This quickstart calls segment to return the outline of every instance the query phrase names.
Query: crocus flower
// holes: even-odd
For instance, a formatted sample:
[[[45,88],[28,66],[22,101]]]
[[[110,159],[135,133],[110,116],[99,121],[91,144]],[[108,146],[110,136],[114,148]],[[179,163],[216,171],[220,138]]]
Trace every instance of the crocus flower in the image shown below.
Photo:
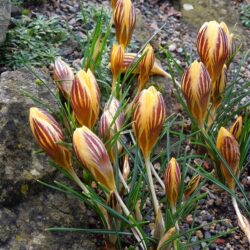
[[[217,148],[231,169],[234,175],[237,176],[239,172],[239,162],[240,154],[239,145],[235,138],[228,130],[223,127],[221,127],[218,133],[218,135],[216,145]],[[234,189],[235,187],[235,182],[233,178],[227,169],[221,161],[220,165],[220,169],[222,174],[225,179],[226,184],[227,184],[230,189]]]
[[[242,131],[243,121],[242,116],[239,116],[230,128],[230,130],[229,130],[232,135],[238,140],[240,136]]]
[[[227,35],[222,26],[215,21],[211,21],[203,24],[199,31],[197,39],[197,50],[202,62],[204,63],[209,73],[211,78],[212,84],[218,79],[221,74],[224,65],[227,59],[229,54],[230,46]]]
[[[211,90],[211,84],[209,74],[206,68],[202,62],[194,61],[187,70],[184,74],[182,80],[182,87],[181,85],[182,92],[186,100],[188,108],[197,122],[199,127],[202,127],[207,112]]]
[[[145,158],[149,157],[153,147],[157,141],[165,120],[166,116],[166,110],[164,101],[161,93],[156,90],[155,87],[152,86],[147,89],[144,89],[136,99],[135,102],[135,110],[133,114],[133,129],[137,142],[137,143],[141,150]]]
[[[201,176],[200,175],[197,175],[193,176],[191,180],[189,182],[187,186],[184,191],[184,196],[186,200],[191,196],[198,186],[200,182],[201,178]]]
[[[49,156],[52,160],[58,164],[64,169],[69,172],[72,172],[71,157],[70,151],[59,143],[64,141],[64,136],[61,127],[53,117],[45,111],[39,108],[34,107],[30,108],[29,117],[30,126],[33,134],[36,140],[39,145]]]
[[[80,70],[75,77],[72,88],[71,95],[71,105],[75,116],[80,125],[84,125],[90,128],[92,128],[96,122],[99,114],[100,104],[100,92],[95,77],[89,68],[88,71]]]
[[[111,139],[113,138],[115,134],[121,130],[125,120],[125,115],[123,111],[119,111],[119,101],[114,97],[112,97],[110,101],[108,101],[105,105],[104,111],[100,119],[99,128],[99,134],[102,139],[106,142],[110,141],[110,143],[112,143]],[[117,145],[118,153],[120,153],[122,149],[122,145],[117,141],[116,145],[114,145],[110,147],[110,144],[107,145],[108,151],[111,160],[114,164],[115,158],[115,148]]]
[[[181,174],[180,168],[175,158],[171,158],[166,168],[165,175],[165,184],[166,196],[172,210],[173,211],[175,211],[176,206],[178,199],[178,195],[180,190]]]
[[[104,186],[111,192],[115,190],[115,185],[113,169],[106,149],[104,145],[100,139],[88,128],[85,126],[80,127],[75,130],[73,134],[73,145],[75,153],[80,162],[86,167],[96,180],[96,181],[100,183]]]
[[[112,72],[113,77],[112,86],[112,91],[116,90],[115,89],[117,79],[122,70],[122,66],[124,57],[124,50],[123,46],[115,44],[114,44],[112,48],[110,60],[110,68]]]
[[[128,45],[131,39],[133,31],[135,27],[136,20],[136,16],[135,9],[131,1],[132,0],[118,0],[116,4],[116,5],[113,16],[116,32],[116,36],[118,43],[119,44],[125,47]]]
[[[69,65],[60,58],[57,58],[55,61],[54,65],[53,74],[53,78],[56,83],[58,87],[58,88],[66,99],[68,99],[70,96],[72,86],[74,78],[74,74],[72,70]]]
[[[148,82],[150,74],[154,65],[155,59],[154,51],[151,45],[149,43],[145,48],[143,52],[144,56],[140,62],[139,67],[140,68],[139,72],[138,83],[138,92],[140,92],[144,87],[147,82]]]
[[[111,0],[111,5],[114,12],[116,6],[117,0]]]

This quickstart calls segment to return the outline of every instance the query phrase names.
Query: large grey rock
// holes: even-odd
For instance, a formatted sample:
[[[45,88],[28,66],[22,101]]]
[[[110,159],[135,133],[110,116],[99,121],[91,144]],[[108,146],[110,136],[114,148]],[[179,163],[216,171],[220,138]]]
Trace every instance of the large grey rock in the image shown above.
[[[7,204],[9,205],[14,204],[23,199],[28,190],[35,193],[40,185],[36,184],[36,179],[49,179],[55,170],[48,163],[47,156],[34,154],[38,147],[33,138],[29,127],[28,116],[29,108],[35,104],[30,98],[23,96],[23,90],[30,93],[33,97],[38,98],[54,106],[53,100],[45,87],[36,85],[34,75],[26,70],[19,70],[21,71],[5,72],[1,74],[0,83],[0,167],[0,204]],[[48,79],[45,80],[49,83]],[[43,74],[43,76],[48,74]]]
[[[1,0],[0,3],[0,45],[4,42],[6,35],[6,34],[8,27],[11,15],[11,5],[9,0]]]

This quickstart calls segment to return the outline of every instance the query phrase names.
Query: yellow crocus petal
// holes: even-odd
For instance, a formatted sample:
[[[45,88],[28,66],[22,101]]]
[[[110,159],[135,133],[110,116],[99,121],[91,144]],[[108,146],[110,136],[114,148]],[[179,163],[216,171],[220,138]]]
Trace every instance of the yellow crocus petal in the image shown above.
[[[221,127],[218,133],[218,135],[216,145],[217,148],[228,164],[235,176],[236,175],[237,177],[239,170],[239,162],[240,154],[239,145],[235,138],[234,137],[228,130],[223,127]],[[231,175],[226,168],[223,163],[220,163],[220,166],[221,172],[225,179],[226,184],[227,184],[230,189],[234,189],[235,187],[235,182]]]
[[[111,0],[112,11],[113,10],[114,11],[116,6],[117,0]]]
[[[75,153],[80,162],[86,167],[96,180],[96,181],[100,183],[104,186],[111,192],[115,190],[115,185],[113,169],[106,149],[104,145],[100,139],[88,128],[85,126],[80,127],[75,130],[73,134],[73,145]]]
[[[116,4],[115,10],[113,15],[116,32],[116,36],[118,43],[119,44],[125,47],[128,45],[131,39],[133,31],[135,27],[136,20],[136,16],[135,9],[131,1],[132,0],[118,0]]]
[[[72,88],[71,95],[71,105],[75,116],[80,125],[84,125],[90,128],[94,126],[98,117],[100,108],[100,92],[95,78],[93,74],[89,68],[88,71],[80,70],[75,77]]]
[[[120,153],[122,149],[122,145],[121,145],[118,140],[116,144],[112,146],[109,144],[114,142],[109,140],[116,134],[116,133],[120,131],[125,121],[125,115],[123,111],[119,111],[119,101],[114,97],[112,97],[110,102],[109,100],[105,105],[104,111],[100,119],[99,126],[99,134],[103,141],[107,143],[106,146],[112,163],[114,163],[115,159],[115,149],[117,146],[118,152],[119,153]]]
[[[243,121],[242,116],[239,116],[230,128],[230,130],[229,130],[232,135],[238,140],[240,136],[242,131]]]
[[[222,99],[222,95],[224,92],[226,84],[226,73],[227,67],[225,64],[224,66],[221,73],[219,77],[212,85],[211,100],[213,104],[216,108],[218,108],[220,104]]]
[[[138,145],[143,153],[145,158],[149,157],[153,147],[157,141],[163,125],[166,115],[165,104],[161,93],[156,90],[153,86],[152,86],[147,89],[144,89],[136,99],[135,102],[135,110],[133,116],[133,129]]]
[[[211,21],[203,24],[198,34],[197,41],[197,50],[202,62],[204,63],[210,75],[213,84],[219,77],[222,71],[222,69],[228,57],[229,53],[229,44],[227,36],[225,32],[221,26],[215,21]]]
[[[199,175],[195,175],[189,182],[187,186],[184,191],[184,195],[186,200],[191,196],[198,186],[200,182],[201,178],[201,176]]]
[[[176,206],[176,204],[178,200],[178,196],[180,188],[181,176],[181,172],[178,163],[175,158],[171,158],[166,168],[165,175],[165,187],[167,199],[169,203],[172,210],[174,210]]]
[[[124,56],[124,47],[120,45],[114,44],[112,48],[110,60],[110,68],[112,72],[113,78],[112,89],[114,92],[116,83],[117,78],[121,72],[122,71],[122,67]]]
[[[209,102],[211,90],[211,83],[208,71],[207,70],[202,62],[194,61],[183,75],[181,88],[184,96],[186,100],[188,108],[197,122],[199,127],[203,126],[204,119],[205,119]]]
[[[74,74],[70,66],[60,58],[57,58],[55,61],[54,65],[53,74],[53,79],[56,83],[58,87],[58,88],[66,99],[70,98],[71,90],[74,78]]]
[[[60,126],[52,116],[45,111],[38,108],[32,107],[29,113],[29,121],[32,132],[36,140],[39,145],[52,159],[54,161],[58,164],[64,169],[70,173],[72,169],[71,160],[71,155],[69,150],[59,143],[64,140],[64,136],[62,130]]]
[[[151,45],[149,43],[145,48],[143,52],[144,57],[142,59],[139,64],[139,68],[138,87],[138,91],[140,92],[142,90],[149,79],[150,74],[154,65],[155,59],[154,51]]]

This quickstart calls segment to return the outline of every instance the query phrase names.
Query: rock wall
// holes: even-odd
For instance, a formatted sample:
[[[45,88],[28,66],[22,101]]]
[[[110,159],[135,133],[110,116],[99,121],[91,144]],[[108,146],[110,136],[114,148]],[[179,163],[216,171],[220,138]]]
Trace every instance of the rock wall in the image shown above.
[[[11,15],[11,8],[10,1],[8,0],[1,0],[0,3],[0,45],[4,42],[6,35],[6,34],[8,27]]]

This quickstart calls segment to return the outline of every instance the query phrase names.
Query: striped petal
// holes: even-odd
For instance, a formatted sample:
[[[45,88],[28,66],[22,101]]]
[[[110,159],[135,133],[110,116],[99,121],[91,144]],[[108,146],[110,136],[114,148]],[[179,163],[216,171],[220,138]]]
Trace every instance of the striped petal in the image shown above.
[[[203,24],[198,34],[197,41],[197,50],[202,62],[204,63],[210,75],[213,84],[217,79],[218,79],[222,71],[224,65],[228,57],[230,48],[229,47],[228,37],[222,27],[215,21],[211,21]]]
[[[186,200],[191,196],[198,186],[200,182],[201,178],[201,176],[200,175],[197,175],[193,176],[191,180],[189,182],[187,186],[184,191],[184,195]]]
[[[180,168],[175,158],[171,158],[171,159],[166,168],[165,175],[165,187],[167,199],[169,203],[172,210],[174,210],[176,206],[178,198],[179,190],[180,190],[181,174]]]
[[[54,65],[53,74],[53,78],[56,83],[58,87],[58,88],[66,99],[68,99],[70,96],[72,86],[74,77],[74,74],[72,70],[69,65],[60,58],[57,58],[55,61]]]
[[[239,170],[239,162],[240,154],[239,145],[235,138],[228,130],[223,127],[221,127],[218,134],[216,145],[217,148],[228,164],[235,176],[236,175],[237,177]],[[223,164],[224,163],[220,163],[220,166],[221,172],[225,179],[225,181],[229,188],[234,189],[235,187],[235,182],[231,175]]]
[[[100,92],[95,78],[93,74],[89,68],[88,71],[80,70],[77,74],[73,82],[71,94],[71,105],[75,116],[80,125],[84,125],[90,128],[94,126],[98,117],[100,108]]]
[[[39,145],[52,159],[54,161],[67,171],[72,171],[71,162],[71,156],[70,151],[59,143],[64,140],[64,136],[62,130],[60,126],[52,116],[45,111],[38,108],[32,107],[29,113],[29,120],[31,129],[34,136],[36,140]]]
[[[115,10],[113,15],[116,32],[116,36],[118,43],[119,44],[125,47],[128,45],[131,39],[133,31],[135,27],[136,19],[136,14],[135,9],[131,1],[132,0],[118,0],[116,4]]]
[[[166,110],[164,101],[161,93],[156,90],[153,86],[152,86],[147,89],[144,89],[135,101],[135,110],[133,114],[133,129],[138,145],[143,153],[144,157],[149,157],[153,147],[157,141],[165,120],[166,116]]]
[[[211,83],[209,75],[207,70],[202,62],[194,61],[183,75],[181,88],[185,99],[186,99],[187,105],[190,111],[197,122],[199,127],[203,126],[204,119],[205,119],[209,102],[211,90]]]
[[[230,128],[230,130],[229,130],[232,135],[238,140],[240,137],[242,131],[243,121],[242,116],[239,116]]]
[[[89,129],[85,126],[80,127],[82,128],[77,128],[73,134],[73,144],[75,153],[80,162],[86,167],[96,180],[96,181],[100,183],[104,186],[111,192],[115,190],[115,185],[113,169],[106,149],[104,145],[100,139]]]

